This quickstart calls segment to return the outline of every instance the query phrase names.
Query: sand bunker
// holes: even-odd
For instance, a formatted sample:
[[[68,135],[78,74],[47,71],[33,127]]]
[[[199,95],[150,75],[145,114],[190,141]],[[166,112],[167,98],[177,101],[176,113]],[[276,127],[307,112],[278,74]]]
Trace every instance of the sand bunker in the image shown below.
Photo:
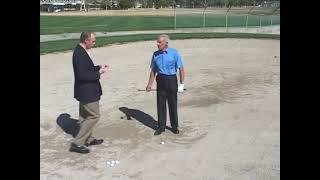
[[[78,104],[73,98],[72,52],[59,53],[40,56],[41,91],[40,96],[40,130],[41,136],[40,147],[41,166],[40,175],[41,179],[85,179],[89,180],[96,179],[148,179],[161,180],[165,179],[176,180],[214,180],[230,178],[235,180],[254,179],[280,179],[280,40],[240,39],[209,39],[207,40],[177,40],[171,42],[171,46],[179,50],[185,62],[186,74],[185,85],[187,91],[178,95],[178,108],[181,133],[177,136],[167,130],[164,134],[157,136],[152,135],[157,118],[156,109],[156,93],[140,92],[136,90],[145,88],[148,78],[151,54],[156,48],[155,41],[138,42],[92,49],[90,52],[96,64],[105,63],[110,64],[110,70],[101,80],[103,91],[101,102],[101,119],[96,128],[96,134],[105,139],[105,144],[91,148],[91,153],[86,155],[67,152],[72,138],[73,119],[78,119]],[[133,115],[132,120],[127,120],[119,108],[127,107]],[[106,161],[119,160],[120,163],[113,167],[108,166]]]

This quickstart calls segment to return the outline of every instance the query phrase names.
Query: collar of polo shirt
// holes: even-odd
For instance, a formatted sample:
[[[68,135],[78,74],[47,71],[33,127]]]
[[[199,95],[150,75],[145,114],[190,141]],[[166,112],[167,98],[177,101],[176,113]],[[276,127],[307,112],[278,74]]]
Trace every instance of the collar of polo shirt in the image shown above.
[[[162,51],[162,53],[166,53],[167,55],[168,51],[167,52],[168,48],[165,49],[160,51]]]

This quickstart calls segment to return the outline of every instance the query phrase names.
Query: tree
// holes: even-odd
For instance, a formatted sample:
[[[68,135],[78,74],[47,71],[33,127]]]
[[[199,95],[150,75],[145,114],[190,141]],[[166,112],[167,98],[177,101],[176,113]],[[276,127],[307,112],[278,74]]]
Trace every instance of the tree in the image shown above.
[[[148,4],[148,0],[142,0],[141,4],[142,2],[142,7],[145,8],[146,8]]]
[[[112,4],[112,0],[101,0],[101,8],[105,9],[104,8],[107,10],[109,6],[111,9]]]
[[[134,7],[134,0],[119,0],[119,5],[121,9],[127,9],[133,7]]]
[[[159,3],[160,7],[168,7],[172,5],[172,3],[173,5],[172,0],[159,0]]]
[[[176,0],[176,4],[181,6],[185,7],[187,3],[187,0]]]
[[[148,6],[148,8],[152,8],[153,6],[154,4],[155,6],[155,0],[147,0]]]

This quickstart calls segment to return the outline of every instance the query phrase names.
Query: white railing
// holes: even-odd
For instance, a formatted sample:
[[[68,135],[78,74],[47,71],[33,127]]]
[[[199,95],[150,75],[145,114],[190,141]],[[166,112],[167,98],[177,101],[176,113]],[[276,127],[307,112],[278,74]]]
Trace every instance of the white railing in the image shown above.
[[[59,3],[64,4],[84,4],[84,0],[40,0],[40,4],[54,4],[58,3],[61,4]]]

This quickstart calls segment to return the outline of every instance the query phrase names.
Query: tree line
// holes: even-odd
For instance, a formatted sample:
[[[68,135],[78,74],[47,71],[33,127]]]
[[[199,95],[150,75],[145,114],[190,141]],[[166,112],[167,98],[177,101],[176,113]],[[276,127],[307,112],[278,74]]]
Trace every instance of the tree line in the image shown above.
[[[144,8],[160,8],[177,7],[177,5],[181,7],[190,8],[196,8],[217,7],[233,7],[252,6],[256,6],[264,3],[265,2],[280,2],[280,0],[86,0],[86,3],[95,4],[99,4],[103,6],[108,8],[112,8],[114,4],[117,4],[119,9],[126,9],[135,7],[136,3],[141,3],[143,9]]]

